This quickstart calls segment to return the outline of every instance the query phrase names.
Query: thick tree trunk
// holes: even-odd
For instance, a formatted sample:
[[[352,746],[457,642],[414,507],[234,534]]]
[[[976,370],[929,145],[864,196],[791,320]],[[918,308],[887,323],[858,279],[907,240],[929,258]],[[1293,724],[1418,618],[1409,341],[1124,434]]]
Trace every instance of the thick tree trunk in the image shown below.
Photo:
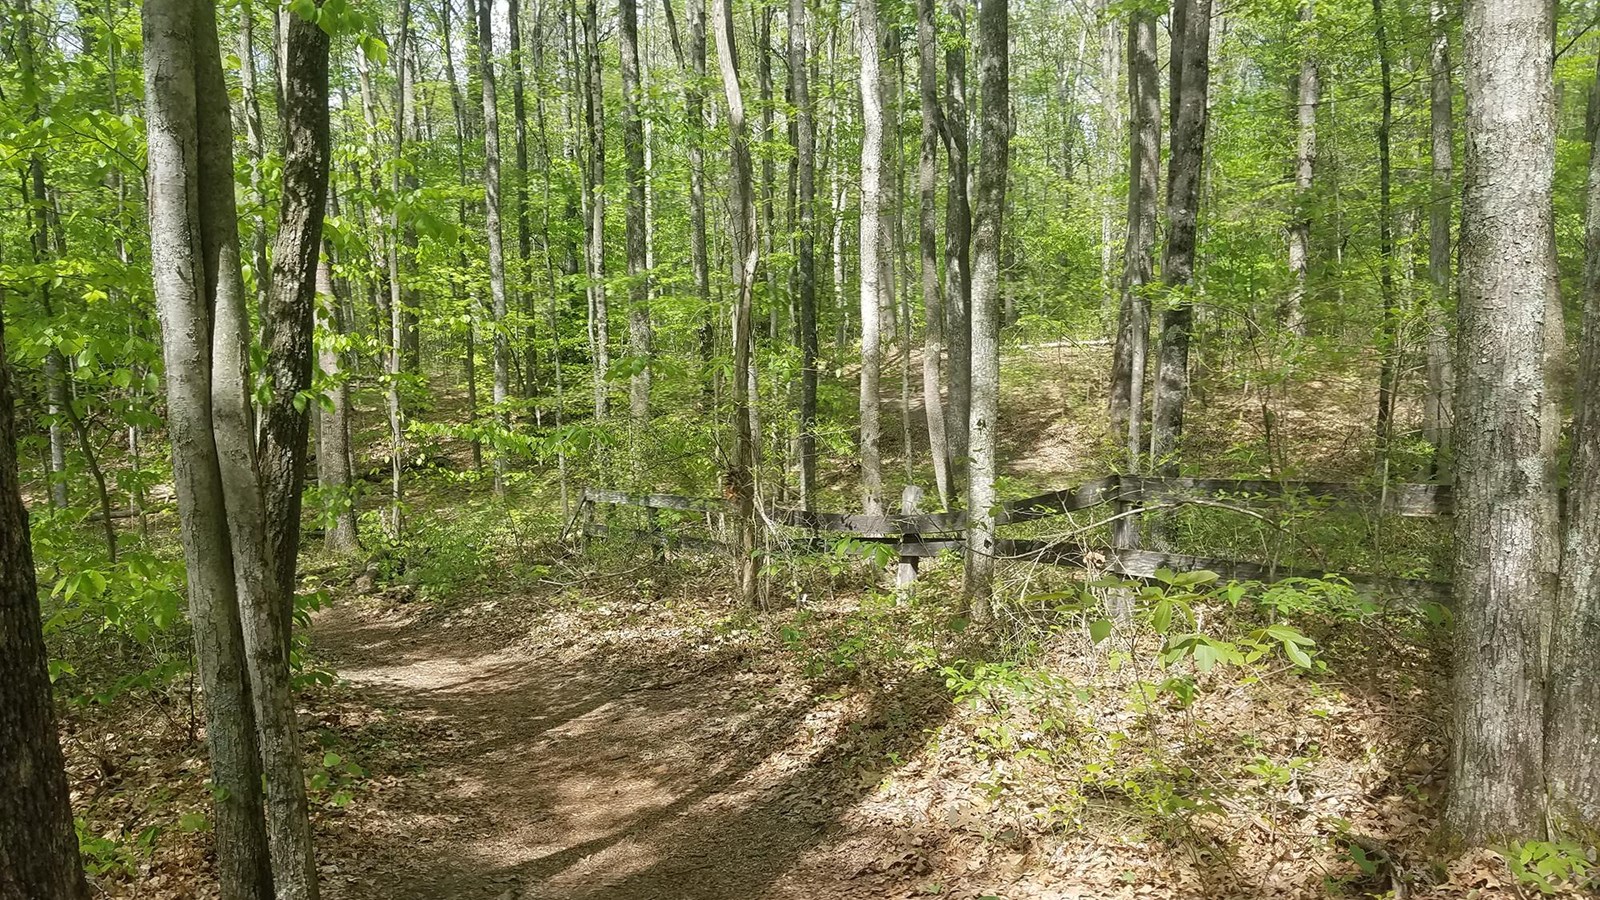
[[[974,251],[975,263],[972,294],[972,395],[969,426],[971,459],[966,544],[965,594],[973,618],[983,622],[991,616],[996,544],[995,528],[996,484],[996,439],[1000,377],[998,340],[1002,242],[1011,130],[1009,111],[1009,0],[987,0],[980,9],[978,23],[979,75],[982,109],[979,122],[980,165],[976,188]]]
[[[740,597],[748,606],[757,604],[759,560],[756,555],[755,487],[754,474],[756,459],[755,438],[750,417],[754,396],[749,387],[753,344],[752,325],[752,295],[759,256],[751,158],[748,143],[730,0],[716,0],[714,7],[714,29],[722,83],[726,97],[730,146],[730,253],[736,297],[733,322],[734,362],[732,385],[736,447],[728,476],[728,488],[735,503]]]
[[[89,895],[80,864],[63,758],[58,741],[48,670],[48,652],[44,642],[27,511],[20,493],[11,375],[5,350],[4,323],[0,318],[0,900],[81,900]]]
[[[799,451],[799,493],[802,508],[810,509],[816,491],[817,465],[816,430],[819,344],[817,326],[815,241],[815,126],[808,78],[809,48],[807,0],[788,0],[789,38],[788,57],[791,99],[796,109],[795,133],[797,197],[799,227],[795,236],[797,267],[796,283],[802,371],[798,443]]]
[[[1585,229],[1586,254],[1583,323],[1572,436],[1572,462],[1565,514],[1560,583],[1552,630],[1547,707],[1547,730],[1544,759],[1554,821],[1571,833],[1585,833],[1600,828],[1600,678],[1600,142],[1591,149]]]
[[[1553,254],[1552,193],[1555,119],[1550,42],[1553,9],[1541,0],[1468,0],[1464,8],[1465,180],[1460,257],[1458,431],[1460,472],[1456,486],[1455,561],[1454,743],[1445,822],[1459,838],[1472,843],[1541,835],[1545,825],[1543,642],[1550,556],[1555,530],[1554,431],[1545,369],[1547,300],[1557,290]]]
[[[162,327],[167,390],[168,431],[173,450],[173,469],[187,569],[190,615],[205,706],[213,785],[213,832],[222,896],[228,900],[267,900],[274,896],[261,793],[261,770],[217,447],[213,427],[211,393],[211,289],[202,248],[198,208],[204,185],[195,164],[199,144],[195,41],[200,4],[192,0],[146,0],[142,17],[145,61],[151,249],[157,311]]]
[[[1174,21],[1183,23],[1172,53],[1171,78],[1176,87],[1171,112],[1171,151],[1169,160],[1167,241],[1162,268],[1163,284],[1171,295],[1162,317],[1151,431],[1151,462],[1161,474],[1177,474],[1178,453],[1184,425],[1184,409],[1189,393],[1188,360],[1193,316],[1192,289],[1207,113],[1211,0],[1178,0]]]
[[[1447,13],[1443,0],[1432,0],[1430,7],[1433,32],[1430,60],[1430,83],[1431,196],[1429,206],[1429,276],[1431,289],[1425,317],[1427,390],[1424,406],[1424,438],[1434,449],[1434,471],[1439,474],[1448,463],[1453,426],[1454,377],[1450,336],[1447,324],[1447,313],[1451,292],[1451,229],[1453,189],[1453,104]]]
[[[941,392],[943,386],[944,314],[939,279],[937,216],[938,163],[939,135],[943,129],[938,98],[938,63],[934,0],[917,0],[918,71],[920,108],[922,121],[919,166],[919,238],[921,283],[925,317],[923,352],[923,388],[924,408],[937,489],[942,508],[949,509],[953,500],[945,413]]]
[[[860,58],[859,80],[862,99],[861,186],[859,248],[861,339],[861,369],[859,379],[859,444],[863,508],[868,516],[884,513],[880,413],[882,279],[884,270],[882,255],[882,176],[884,129],[884,105],[879,53],[880,33],[876,0],[866,0],[857,4],[857,41]]]
[[[1143,451],[1144,396],[1151,310],[1147,287],[1154,279],[1154,249],[1157,213],[1160,151],[1160,90],[1158,80],[1156,16],[1135,9],[1128,24],[1128,95],[1130,112],[1126,238],[1118,320],[1110,382],[1109,413],[1113,433],[1125,436],[1130,470],[1138,472]]]
[[[625,222],[625,237],[629,283],[629,353],[633,358],[629,389],[629,415],[636,448],[644,440],[649,421],[651,376],[648,364],[652,344],[646,206],[645,138],[642,114],[638,17],[638,0],[620,0],[619,13],[621,24],[619,35],[623,100],[622,130],[628,198]]]
[[[494,335],[493,352],[494,368],[493,399],[496,427],[503,433],[509,430],[510,349],[507,319],[508,307],[501,216],[500,180],[501,170],[496,72],[493,56],[492,0],[480,0],[477,6],[477,37],[484,122],[485,163],[483,170],[492,322]],[[504,497],[507,462],[505,450],[497,449],[494,455],[494,494]]]
[[[971,306],[972,274],[970,253],[971,245],[972,213],[969,199],[968,130],[966,68],[966,0],[946,0],[946,10],[953,27],[955,40],[948,42],[945,57],[943,136],[949,163],[945,223],[945,308],[949,341],[948,370],[950,402],[946,428],[955,481],[968,465],[968,437],[971,390]]]
[[[1292,334],[1302,337],[1306,334],[1304,305],[1309,271],[1311,229],[1310,196],[1313,185],[1317,151],[1316,138],[1316,115],[1319,98],[1319,75],[1317,61],[1310,51],[1306,50],[1301,60],[1296,87],[1296,140],[1294,208],[1289,229],[1288,264],[1294,281],[1280,309],[1280,322]],[[1302,0],[1299,13],[1302,44],[1309,47],[1314,16],[1314,0]]]

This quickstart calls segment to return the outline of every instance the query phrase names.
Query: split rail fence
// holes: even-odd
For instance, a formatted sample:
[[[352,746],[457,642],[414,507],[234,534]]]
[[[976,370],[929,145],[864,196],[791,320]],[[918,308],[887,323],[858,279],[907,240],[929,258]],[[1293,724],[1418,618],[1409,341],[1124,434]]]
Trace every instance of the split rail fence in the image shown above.
[[[1335,506],[1369,515],[1404,517],[1450,517],[1454,511],[1450,486],[1395,482],[1379,488],[1357,483],[1112,475],[1075,486],[1001,504],[996,514],[997,527],[1027,523],[1107,506],[1113,511],[1096,524],[1111,524],[1112,538],[1101,547],[1076,539],[1001,538],[996,551],[1003,558],[1094,570],[1146,580],[1162,569],[1175,572],[1209,569],[1225,578],[1269,582],[1287,578],[1338,576],[1358,587],[1396,594],[1428,594],[1446,600],[1450,584],[1441,581],[1389,577],[1139,549],[1136,528],[1126,527],[1145,514],[1194,504],[1265,518],[1259,511],[1298,502],[1313,512]],[[915,571],[917,560],[963,549],[966,512],[918,513],[921,491],[913,486],[903,493],[901,514],[873,515],[769,507],[759,512],[775,539],[793,548],[828,547],[827,535],[847,535],[864,542],[890,545],[900,559],[902,580]],[[585,535],[620,535],[658,545],[688,549],[716,549],[724,546],[715,541],[677,535],[660,527],[656,513],[667,510],[702,515],[714,531],[722,518],[733,514],[733,505],[723,500],[660,494],[633,495],[613,490],[585,488],[570,527]],[[631,506],[645,510],[646,528],[622,527],[594,520],[597,507]]]

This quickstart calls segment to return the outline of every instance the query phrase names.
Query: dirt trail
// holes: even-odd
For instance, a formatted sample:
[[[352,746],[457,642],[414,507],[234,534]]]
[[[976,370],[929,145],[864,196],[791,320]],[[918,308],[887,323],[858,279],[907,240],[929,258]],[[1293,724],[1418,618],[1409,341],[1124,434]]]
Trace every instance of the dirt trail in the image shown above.
[[[394,710],[418,736],[419,771],[402,774],[363,799],[329,859],[326,895],[334,900],[449,898],[499,900],[675,900],[905,897],[888,875],[871,875],[884,836],[851,835],[840,823],[864,785],[837,741],[795,738],[860,731],[858,724],[912,717],[905,704],[921,702],[899,692],[871,699],[860,718],[830,727],[803,696],[774,700],[775,686],[732,664],[705,668],[704,657],[621,670],[575,652],[533,652],[437,627],[346,607],[319,615],[314,641],[318,652],[369,701]]]

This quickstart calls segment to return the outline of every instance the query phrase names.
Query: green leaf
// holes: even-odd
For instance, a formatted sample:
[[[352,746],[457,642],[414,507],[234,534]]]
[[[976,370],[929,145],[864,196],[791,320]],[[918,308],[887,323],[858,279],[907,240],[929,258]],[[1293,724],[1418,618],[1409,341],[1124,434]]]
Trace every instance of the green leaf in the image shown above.
[[[1151,623],[1154,630],[1159,634],[1166,634],[1171,626],[1173,614],[1173,605],[1171,601],[1162,598],[1156,605],[1152,615]]]
[[[322,764],[324,768],[332,769],[344,761],[343,759],[337,752],[329,751],[322,757]]]
[[[178,827],[182,832],[191,834],[204,831],[209,828],[209,820],[204,814],[197,812],[189,812],[181,815],[178,822]]]
[[[1112,633],[1113,627],[1112,621],[1108,619],[1099,619],[1090,623],[1089,628],[1090,636],[1093,642],[1098,643],[1102,642]]]
[[[1287,657],[1298,667],[1305,669],[1311,669],[1311,658],[1298,644],[1292,641],[1283,641],[1282,646]]]

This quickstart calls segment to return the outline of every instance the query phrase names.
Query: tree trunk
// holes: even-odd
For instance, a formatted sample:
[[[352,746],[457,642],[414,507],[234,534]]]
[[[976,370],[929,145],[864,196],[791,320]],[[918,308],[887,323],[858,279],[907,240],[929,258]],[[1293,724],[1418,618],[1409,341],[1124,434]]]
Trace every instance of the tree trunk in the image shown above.
[[[404,413],[400,389],[400,379],[405,370],[404,359],[406,324],[398,247],[401,240],[400,206],[396,202],[390,216],[387,238],[388,305],[386,394],[391,454],[391,502],[389,528],[391,541],[398,544],[404,536],[403,475],[406,450]],[[405,116],[405,99],[404,78],[397,80],[393,160],[390,188],[393,197],[399,198],[402,186],[400,161],[404,158],[406,128],[402,127]],[[398,45],[394,50],[399,60],[405,60],[410,37],[410,0],[400,0],[400,20],[397,32]]]
[[[730,253],[736,294],[734,320],[733,418],[736,434],[736,451],[728,476],[728,488],[735,503],[740,596],[746,605],[753,606],[758,602],[754,476],[756,450],[750,420],[753,396],[749,389],[752,343],[752,294],[759,256],[751,158],[748,143],[730,0],[715,0],[714,27],[720,71],[727,102],[730,149]]]
[[[628,201],[626,208],[625,237],[629,283],[629,353],[633,358],[629,389],[629,414],[636,454],[648,428],[651,378],[648,362],[651,352],[650,293],[646,209],[645,139],[641,109],[643,88],[640,77],[638,0],[619,0],[620,48],[623,103],[623,138]]]
[[[496,427],[502,438],[494,455],[494,492],[497,497],[504,497],[507,463],[503,437],[509,429],[510,349],[507,319],[508,307],[501,218],[500,179],[501,169],[496,78],[492,41],[492,0],[479,0],[477,11],[477,35],[484,123],[485,162],[483,171],[491,303],[491,318],[494,336],[493,351],[494,366],[493,399]]]
[[[1158,80],[1156,17],[1147,11],[1133,10],[1128,26],[1129,170],[1126,237],[1118,321],[1110,383],[1109,413],[1113,432],[1125,435],[1130,470],[1138,473],[1143,449],[1144,395],[1150,323],[1150,300],[1146,287],[1154,281],[1154,249],[1157,213],[1160,148],[1160,92]]]
[[[1554,436],[1545,368],[1547,299],[1557,290],[1551,247],[1555,120],[1550,42],[1553,9],[1541,0],[1467,0],[1463,19],[1466,129],[1459,308],[1460,381],[1457,397],[1459,457],[1455,520],[1455,628],[1452,774],[1445,815],[1446,827],[1469,844],[1540,835],[1544,829],[1545,793],[1542,641],[1555,521]]]
[[[20,492],[10,367],[5,352],[4,323],[0,318],[0,874],[0,900],[80,900],[89,896],[80,864],[62,752],[59,745],[48,671],[48,652],[44,642],[27,511]]]
[[[599,49],[599,25],[597,0],[585,0],[583,24],[584,48],[585,123],[588,134],[588,165],[585,175],[588,223],[586,239],[591,350],[593,354],[594,400],[595,418],[600,421],[607,416],[609,405],[608,371],[609,367],[609,317],[605,280],[605,134],[602,71]]]
[[[968,129],[966,71],[966,0],[946,0],[946,9],[955,33],[946,50],[943,118],[945,147],[949,163],[945,224],[945,306],[949,344],[948,369],[950,404],[946,430],[954,469],[953,480],[958,480],[968,463],[968,442],[971,389],[971,307],[972,275],[970,255],[972,212],[969,200]]]
[[[1447,315],[1451,291],[1451,228],[1453,188],[1453,118],[1447,11],[1442,0],[1433,0],[1430,6],[1433,32],[1430,60],[1431,92],[1430,96],[1431,182],[1429,233],[1429,277],[1432,288],[1425,318],[1427,391],[1424,407],[1424,438],[1434,449],[1434,472],[1439,473],[1448,462],[1453,426],[1454,376]]]
[[[996,435],[999,393],[999,350],[998,343],[1002,240],[1011,129],[1009,113],[1008,0],[987,0],[980,8],[978,22],[979,74],[982,109],[979,122],[980,165],[976,188],[975,267],[972,288],[972,395],[969,427],[971,460],[966,545],[965,595],[973,618],[982,622],[990,618],[997,547],[995,534],[996,478]]]
[[[535,323],[537,318],[531,282],[532,234],[529,215],[529,178],[526,101],[520,0],[508,0],[507,9],[510,57],[508,61],[511,75],[516,183],[515,206],[516,212],[518,264],[510,287],[519,299],[519,307],[524,320],[521,341],[522,395],[527,398],[533,398],[538,392],[539,370]],[[537,20],[535,26],[535,44],[543,40]],[[548,172],[548,164],[542,168]]]
[[[1288,265],[1294,280],[1280,310],[1280,322],[1293,336],[1304,337],[1306,333],[1304,306],[1309,269],[1311,232],[1310,197],[1313,183],[1317,150],[1316,139],[1316,113],[1319,100],[1319,75],[1317,61],[1308,49],[1301,60],[1296,89],[1297,102],[1296,107],[1297,140],[1296,144],[1294,209],[1289,231]],[[1310,46],[1314,16],[1314,0],[1303,0],[1299,12],[1301,45]]]
[[[925,318],[923,353],[923,387],[924,407],[937,489],[942,508],[949,509],[951,505],[950,453],[946,433],[946,421],[941,392],[943,384],[944,315],[939,279],[936,197],[937,193],[939,134],[943,130],[938,99],[937,36],[933,0],[917,0],[917,25],[919,95],[922,121],[919,166],[919,239],[921,284]]]
[[[329,257],[333,249],[325,244],[325,254],[317,265],[317,293],[324,299],[318,307],[319,324],[325,335],[318,352],[318,364],[327,379],[322,416],[317,430],[318,448],[317,456],[318,482],[323,498],[326,519],[325,550],[335,556],[351,556],[360,550],[350,460],[350,388],[340,343],[346,334],[346,323],[333,279]]]
[[[471,435],[470,446],[474,471],[481,472],[483,466],[482,443],[478,433],[479,406],[477,380],[477,358],[476,335],[478,319],[478,301],[464,297],[462,281],[469,268],[466,247],[468,238],[467,205],[466,194],[468,185],[465,147],[469,125],[466,103],[453,58],[453,44],[451,18],[453,0],[443,0],[439,6],[440,35],[446,80],[449,85],[455,128],[455,152],[458,187],[462,190],[457,202],[457,218],[458,228],[456,261],[458,276],[451,279],[452,298],[463,311],[465,319],[465,341],[464,360],[467,394],[467,425]]]
[[[816,434],[818,371],[815,240],[815,127],[808,80],[809,50],[806,0],[788,0],[789,38],[788,57],[791,99],[796,109],[795,129],[797,196],[799,227],[795,238],[797,253],[797,285],[801,360],[801,389],[799,435],[799,493],[802,508],[810,510],[816,488]]]
[[[1168,233],[1162,268],[1163,284],[1171,296],[1161,318],[1161,332],[1151,430],[1151,461],[1160,474],[1177,474],[1177,455],[1184,425],[1184,408],[1189,391],[1188,356],[1193,316],[1192,295],[1200,184],[1202,175],[1207,111],[1211,0],[1178,0],[1174,21],[1183,23],[1172,53],[1171,77],[1174,85],[1168,187]]]
[[[1381,319],[1378,347],[1380,362],[1376,424],[1375,466],[1380,476],[1385,470],[1390,446],[1399,372],[1398,359],[1399,346],[1397,301],[1394,288],[1394,253],[1391,162],[1391,134],[1393,118],[1393,89],[1391,65],[1384,15],[1383,0],[1372,0],[1375,34],[1380,70],[1380,120],[1377,131],[1379,158],[1379,211],[1378,215]]]
[[[688,0],[687,11],[688,51],[686,55],[680,39],[670,0],[663,0],[672,45],[680,68],[684,74],[684,98],[687,135],[687,152],[690,172],[689,195],[690,252],[696,296],[701,306],[700,346],[703,388],[702,399],[709,405],[712,395],[714,360],[715,311],[710,288],[710,265],[707,241],[704,150],[705,116],[706,44],[704,0]]]
[[[168,429],[173,451],[173,470],[187,570],[189,607],[206,715],[213,785],[213,831],[222,896],[228,900],[268,900],[273,894],[260,786],[261,770],[217,447],[213,429],[211,391],[211,296],[197,210],[204,186],[195,165],[198,138],[196,21],[212,7],[192,0],[146,0],[142,17],[145,63],[151,253],[167,383]]]
[[[1563,550],[1550,656],[1546,738],[1544,759],[1554,821],[1569,833],[1586,833],[1600,827],[1600,706],[1595,699],[1600,696],[1600,144],[1591,148],[1585,228],[1586,258],[1583,295],[1584,309],[1572,439],[1571,473],[1564,520]]]
[[[859,380],[859,447],[861,458],[863,508],[869,517],[883,514],[880,405],[881,351],[880,320],[882,304],[882,175],[884,128],[884,103],[879,59],[880,33],[876,0],[865,0],[857,5],[857,29],[862,103],[861,184],[859,247],[861,338],[861,370]]]

